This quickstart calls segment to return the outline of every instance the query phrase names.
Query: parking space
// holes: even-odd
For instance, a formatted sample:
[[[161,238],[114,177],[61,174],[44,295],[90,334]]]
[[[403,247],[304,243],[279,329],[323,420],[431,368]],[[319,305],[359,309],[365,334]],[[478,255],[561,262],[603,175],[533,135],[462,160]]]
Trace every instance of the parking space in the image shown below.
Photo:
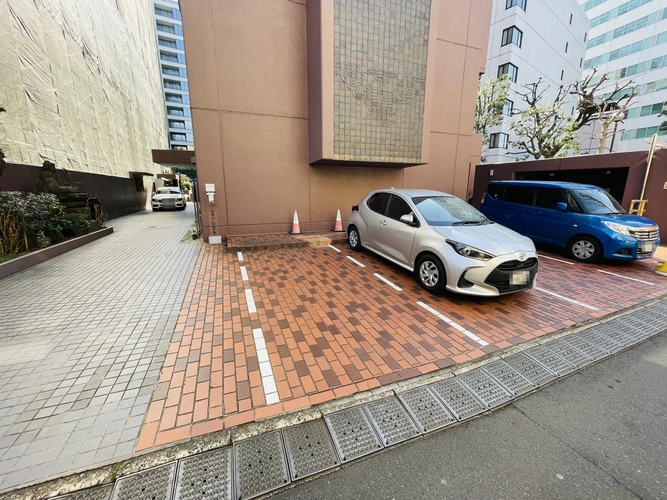
[[[328,246],[226,254],[221,247],[207,246],[202,252],[193,275],[170,347],[136,448],[140,450],[291,411],[462,363],[592,318],[599,317],[663,295],[667,288],[667,279],[652,273],[656,260],[616,264],[586,265],[571,261],[561,255],[541,251],[537,289],[497,298],[476,298],[450,294],[432,295],[420,288],[410,273],[368,252],[354,253],[345,246]]]

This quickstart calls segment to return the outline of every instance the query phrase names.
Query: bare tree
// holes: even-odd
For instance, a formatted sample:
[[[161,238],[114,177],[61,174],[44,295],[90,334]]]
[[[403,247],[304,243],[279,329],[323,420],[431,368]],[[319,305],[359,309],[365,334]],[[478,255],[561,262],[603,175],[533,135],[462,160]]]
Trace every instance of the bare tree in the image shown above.
[[[592,134],[591,138],[599,139],[598,153],[603,153],[607,139],[619,132],[613,125],[625,119],[627,110],[631,107],[634,99],[637,95],[634,88],[634,82],[630,80],[622,84],[615,80],[612,86],[608,73],[603,74],[599,79],[596,78],[597,68],[594,68],[592,72],[583,80],[571,85],[569,93],[578,97],[578,114],[574,121],[575,131],[592,121],[600,122],[601,129],[599,134]]]

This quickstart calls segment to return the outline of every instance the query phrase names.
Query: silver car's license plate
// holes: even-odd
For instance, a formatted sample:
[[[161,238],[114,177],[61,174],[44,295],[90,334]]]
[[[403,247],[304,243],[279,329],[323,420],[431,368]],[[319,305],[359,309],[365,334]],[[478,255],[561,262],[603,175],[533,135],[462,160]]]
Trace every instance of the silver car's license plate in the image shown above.
[[[530,277],[529,271],[513,271],[510,276],[510,285],[513,286],[520,285],[524,285],[528,284]]]

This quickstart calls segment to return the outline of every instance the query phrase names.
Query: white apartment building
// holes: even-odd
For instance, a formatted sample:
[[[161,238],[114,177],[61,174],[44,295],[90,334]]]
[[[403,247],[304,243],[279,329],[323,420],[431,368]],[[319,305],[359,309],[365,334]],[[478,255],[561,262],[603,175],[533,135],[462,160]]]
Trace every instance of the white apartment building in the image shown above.
[[[493,6],[486,69],[482,82],[505,73],[509,74],[512,81],[511,88],[504,111],[505,117],[502,124],[490,130],[488,146],[482,154],[487,163],[511,162],[516,158],[509,143],[514,139],[509,127],[510,115],[524,105],[516,92],[522,90],[521,85],[536,82],[540,77],[549,88],[544,97],[545,104],[554,98],[561,86],[567,86],[581,78],[589,27],[589,21],[577,0],[493,0]],[[565,110],[574,115],[576,100],[573,95],[565,100]]]
[[[590,19],[591,25],[584,65],[584,75],[589,74],[594,67],[598,69],[598,76],[608,73],[613,81],[618,81],[621,86],[631,80],[632,86],[638,94],[628,111],[626,119],[618,124],[618,133],[606,141],[606,151],[624,151],[648,149],[651,136],[656,133],[667,136],[667,128],[660,128],[661,123],[667,120],[667,116],[660,116],[667,103],[667,0],[580,0],[581,6]],[[589,139],[593,131],[589,130],[582,142],[582,150],[597,151],[599,141]]]
[[[194,148],[189,92],[183,37],[182,22],[178,2],[170,0],[153,0],[154,19],[162,79],[162,84],[167,117],[167,123],[170,149],[181,150],[190,150]]]

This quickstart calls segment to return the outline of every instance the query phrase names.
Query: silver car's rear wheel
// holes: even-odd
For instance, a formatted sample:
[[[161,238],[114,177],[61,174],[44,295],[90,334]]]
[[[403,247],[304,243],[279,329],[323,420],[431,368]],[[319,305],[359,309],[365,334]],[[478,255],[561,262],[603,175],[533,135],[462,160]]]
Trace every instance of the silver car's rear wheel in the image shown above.
[[[446,279],[444,268],[442,264],[438,258],[432,255],[425,255],[419,259],[416,267],[418,278],[422,287],[431,292],[439,292],[445,289]]]

